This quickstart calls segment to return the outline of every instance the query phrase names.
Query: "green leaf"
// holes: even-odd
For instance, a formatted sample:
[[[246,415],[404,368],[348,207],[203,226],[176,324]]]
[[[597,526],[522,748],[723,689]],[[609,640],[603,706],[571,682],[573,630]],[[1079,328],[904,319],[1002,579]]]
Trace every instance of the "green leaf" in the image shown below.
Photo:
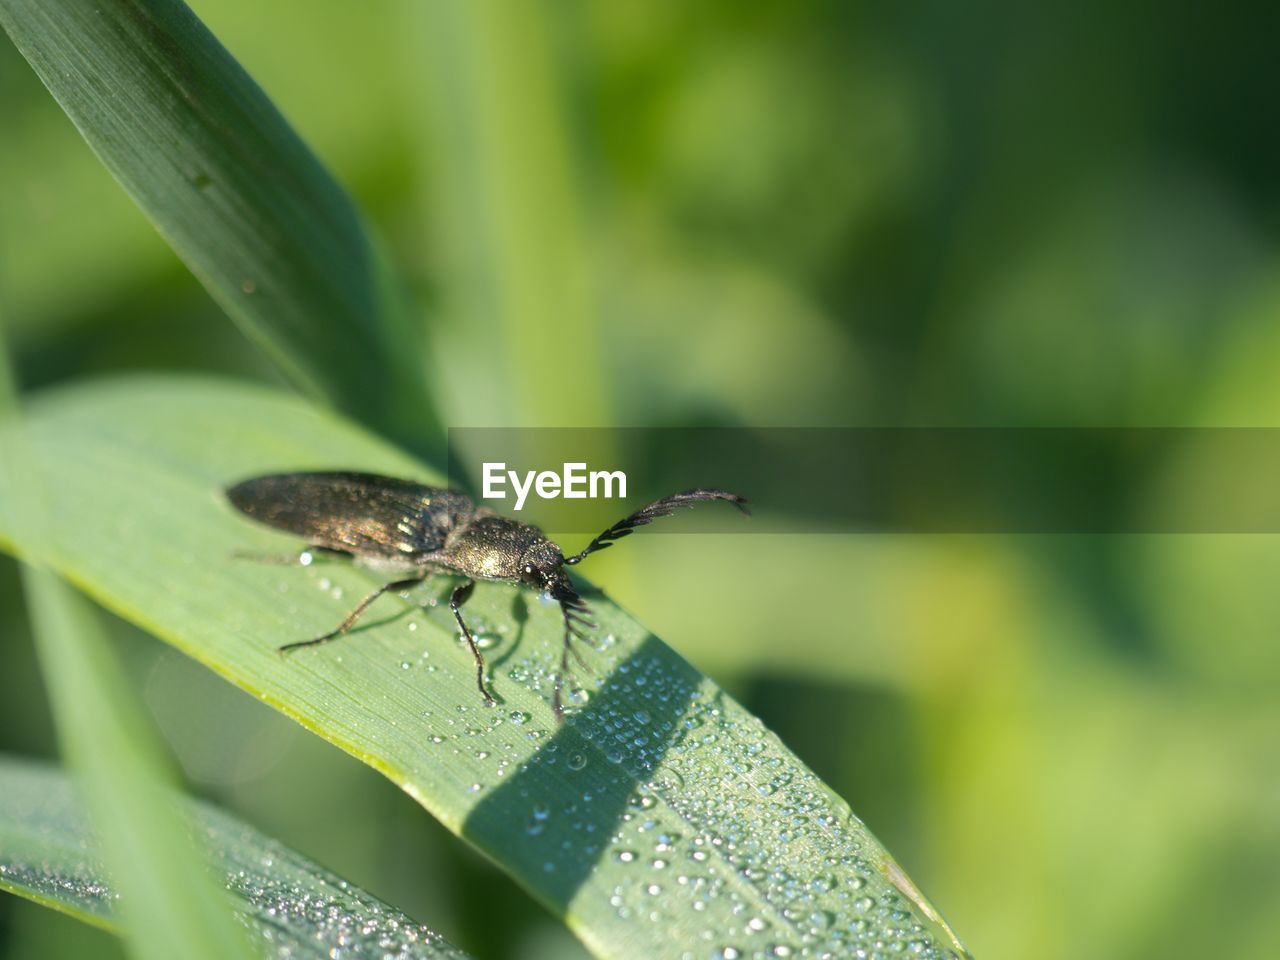
[[[368,955],[410,958],[463,958],[467,955],[448,944],[437,934],[222,811],[207,805],[188,803],[188,812],[196,834],[231,892],[235,909],[265,948],[277,955],[328,960],[333,949],[352,956]],[[0,888],[115,932],[120,929],[119,910],[122,901],[101,862],[98,846],[71,780],[55,768],[11,758],[0,758]],[[187,937],[182,942],[184,958],[200,947]]]
[[[150,725],[126,692],[126,685],[99,622],[89,604],[45,567],[46,552],[36,549],[21,570],[38,658],[63,752],[90,799],[88,807],[103,839],[103,858],[127,898],[122,909],[122,929],[132,955],[143,960],[167,960],[178,943],[192,960],[231,960],[252,955],[247,936],[232,917],[229,899],[216,883],[166,785],[171,775]],[[46,543],[54,526],[39,461],[30,448],[8,370],[7,345],[0,339],[0,483],[7,492],[0,504],[7,520],[22,515],[25,535]]]
[[[296,542],[243,520],[219,495],[220,488],[247,476],[273,470],[353,467],[438,482],[439,478],[362,431],[279,393],[214,382],[134,379],[55,392],[35,403],[28,429],[53,510],[56,566],[104,604],[178,647],[388,776],[450,828],[482,850],[569,924],[592,950],[605,957],[785,956],[893,942],[923,957],[946,957],[964,950],[861,821],[756,719],[600,593],[588,590],[600,625],[570,718],[558,726],[549,705],[561,634],[558,612],[513,585],[481,584],[466,609],[488,649],[499,707],[485,708],[475,688],[472,661],[443,602],[449,583],[431,583],[403,596],[379,599],[360,626],[338,642],[280,657],[275,647],[329,630],[377,581],[371,571],[333,561],[283,568],[233,558],[236,550],[288,551]]]
[[[224,310],[300,386],[366,423],[409,444],[442,443],[425,385],[421,336],[405,316],[381,258],[347,196],[246,73],[180,0],[0,0],[0,23],[103,162]]]
[[[103,858],[127,898],[122,909],[124,934],[134,957],[159,960],[172,956],[174,944],[184,944],[184,955],[196,960],[246,957],[251,954],[242,930],[232,921],[228,900],[215,884],[179,810],[175,808],[165,790],[163,767],[152,733],[135,706],[123,693],[124,683],[100,627],[87,603],[46,570],[28,565],[22,572],[40,660],[64,754],[84,785],[92,817],[103,838]]]

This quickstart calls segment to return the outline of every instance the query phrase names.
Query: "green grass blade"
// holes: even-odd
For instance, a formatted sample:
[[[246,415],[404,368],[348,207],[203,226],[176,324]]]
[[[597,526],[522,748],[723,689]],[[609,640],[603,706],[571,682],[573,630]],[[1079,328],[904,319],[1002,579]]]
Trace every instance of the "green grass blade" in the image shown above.
[[[184,817],[166,790],[167,768],[151,729],[125,691],[126,686],[92,608],[48,569],[54,513],[44,487],[44,475],[29,439],[8,370],[7,346],[0,337],[0,472],[4,521],[14,522],[20,516],[22,533],[34,544],[21,571],[40,666],[64,755],[89,796],[89,809],[103,839],[104,861],[128,897],[122,910],[122,929],[132,955],[143,960],[165,960],[179,944],[193,960],[246,957],[252,955],[245,931],[232,917],[228,898],[214,881]]]
[[[430,171],[435,248],[448,264],[439,277],[442,300],[474,343],[482,338],[492,346],[481,354],[457,349],[451,396],[468,397],[467,421],[529,426],[609,423],[609,404],[592,285],[594,259],[581,186],[588,181],[576,152],[559,43],[569,31],[561,21],[577,15],[569,7],[530,0],[411,4],[403,8],[409,55],[424,68],[419,90],[426,91],[429,154],[422,162]],[[467,378],[487,380],[482,396],[466,388]],[[547,377],[548,369],[572,371],[570,376]]]
[[[180,0],[0,0],[0,23],[103,162],[230,317],[304,389],[379,430],[420,449],[425,441],[441,444],[425,385],[421,337],[404,315],[379,256],[350,200],[248,75]]]
[[[243,520],[217,494],[221,486],[267,470],[352,466],[430,481],[437,478],[409,458],[359,430],[279,393],[214,382],[134,379],[55,392],[35,403],[29,427],[55,515],[59,568],[93,596],[390,777],[449,827],[490,856],[568,923],[598,956],[792,956],[829,950],[839,956],[883,942],[924,958],[957,955],[963,950],[860,820],[758,721],[604,596],[590,593],[601,626],[574,712],[558,726],[548,704],[560,639],[559,613],[516,587],[482,583],[466,608],[489,648],[499,708],[485,708],[476,693],[471,660],[443,603],[450,584],[429,584],[406,596],[379,599],[363,625],[339,642],[281,658],[274,647],[328,630],[374,584],[373,573],[332,561],[296,567],[267,566],[233,558],[236,550],[287,551],[295,542]]]
[[[226,813],[208,805],[188,803],[188,813],[202,846],[232,895],[232,906],[266,952],[303,959],[328,960],[333,949],[353,956],[370,955],[404,958],[463,958],[467,956],[427,928]],[[12,758],[0,758],[0,888],[115,932],[120,932],[119,899],[102,861],[83,806],[69,778],[55,767]]]
[[[246,957],[251,955],[244,932],[232,919],[228,901],[207,870],[179,810],[173,804],[156,772],[162,764],[153,750],[152,737],[135,708],[121,693],[124,683],[93,613],[86,603],[50,572],[28,565],[22,572],[41,664],[65,756],[83,782],[91,813],[102,837],[104,861],[126,895],[122,905],[124,935],[134,956],[147,960],[166,960],[178,943],[192,960]]]

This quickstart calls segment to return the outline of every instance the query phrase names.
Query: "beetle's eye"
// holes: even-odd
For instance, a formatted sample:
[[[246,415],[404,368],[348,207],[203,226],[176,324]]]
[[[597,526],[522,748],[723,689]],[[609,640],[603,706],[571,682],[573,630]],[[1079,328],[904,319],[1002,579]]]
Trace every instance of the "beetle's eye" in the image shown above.
[[[526,564],[524,567],[524,571],[525,575],[532,575],[535,571],[535,567],[531,564]]]

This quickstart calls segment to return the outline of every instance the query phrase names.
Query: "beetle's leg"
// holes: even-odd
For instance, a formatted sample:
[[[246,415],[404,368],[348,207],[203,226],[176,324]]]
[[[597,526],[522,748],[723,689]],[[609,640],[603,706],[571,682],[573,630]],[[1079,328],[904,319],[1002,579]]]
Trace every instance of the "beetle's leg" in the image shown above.
[[[576,635],[570,626],[566,626],[559,667],[556,674],[552,701],[553,711],[557,721],[564,721],[563,699],[562,692],[566,680],[572,679],[573,675],[569,662],[570,652],[585,670],[586,664],[580,653],[572,645],[573,639]]]
[[[477,676],[477,685],[486,704],[492,706],[497,702],[486,688],[484,680],[485,663],[484,658],[461,614],[461,607],[467,600],[475,588],[475,580],[468,580],[458,585],[452,592],[449,603],[465,639],[469,646],[476,662]]]
[[[423,580],[424,574],[385,584],[365,597],[334,630],[310,640],[287,644],[278,648],[278,652],[284,653],[306,647],[317,645],[336,638],[346,633],[373,602],[384,593],[390,590],[398,591],[417,585]]]
[[[575,593],[567,591],[558,596],[564,622],[565,630],[559,669],[556,677],[553,695],[553,710],[558,720],[563,720],[562,688],[566,679],[572,676],[568,658],[571,653],[583,669],[589,671],[589,667],[579,651],[573,645],[574,638],[586,642],[585,629],[596,629],[597,625],[589,616],[590,611],[586,603]]]
[[[560,667],[556,675],[552,701],[553,711],[557,721],[563,722],[564,716],[562,698],[562,689],[564,681],[569,671],[568,662],[569,638],[567,632],[560,663]]]
[[[312,557],[318,555],[334,557],[350,556],[347,552],[326,547],[312,546],[307,546],[295,554],[267,554],[240,550],[234,551],[232,555],[235,559],[252,561],[272,565],[291,566],[300,565],[305,566],[310,565]]]

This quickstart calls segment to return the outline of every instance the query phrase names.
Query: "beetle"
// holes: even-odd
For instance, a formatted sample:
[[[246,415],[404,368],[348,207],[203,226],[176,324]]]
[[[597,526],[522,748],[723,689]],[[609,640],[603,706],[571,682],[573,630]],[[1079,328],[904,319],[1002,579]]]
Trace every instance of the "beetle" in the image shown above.
[[[565,570],[655,520],[698,502],[724,500],[747,515],[749,500],[719,489],[695,489],[656,500],[609,527],[570,558],[536,526],[497,515],[460,492],[381,475],[355,472],[295,472],[252,477],[225,490],[232,506],[259,523],[306,538],[313,547],[349,556],[364,564],[401,574],[366,596],[333,630],[312,639],[286,644],[278,650],[288,652],[325,643],[346,634],[370,605],[385,592],[408,589],[435,572],[463,578],[451,593],[449,605],[475,660],[477,685],[487,706],[496,702],[484,682],[485,661],[461,613],[478,580],[516,582],[550,595],[559,605],[564,623],[563,648],[553,696],[555,716],[563,717],[561,690],[571,652],[581,662],[572,640],[585,640],[585,629],[595,629],[587,603],[575,590]]]

